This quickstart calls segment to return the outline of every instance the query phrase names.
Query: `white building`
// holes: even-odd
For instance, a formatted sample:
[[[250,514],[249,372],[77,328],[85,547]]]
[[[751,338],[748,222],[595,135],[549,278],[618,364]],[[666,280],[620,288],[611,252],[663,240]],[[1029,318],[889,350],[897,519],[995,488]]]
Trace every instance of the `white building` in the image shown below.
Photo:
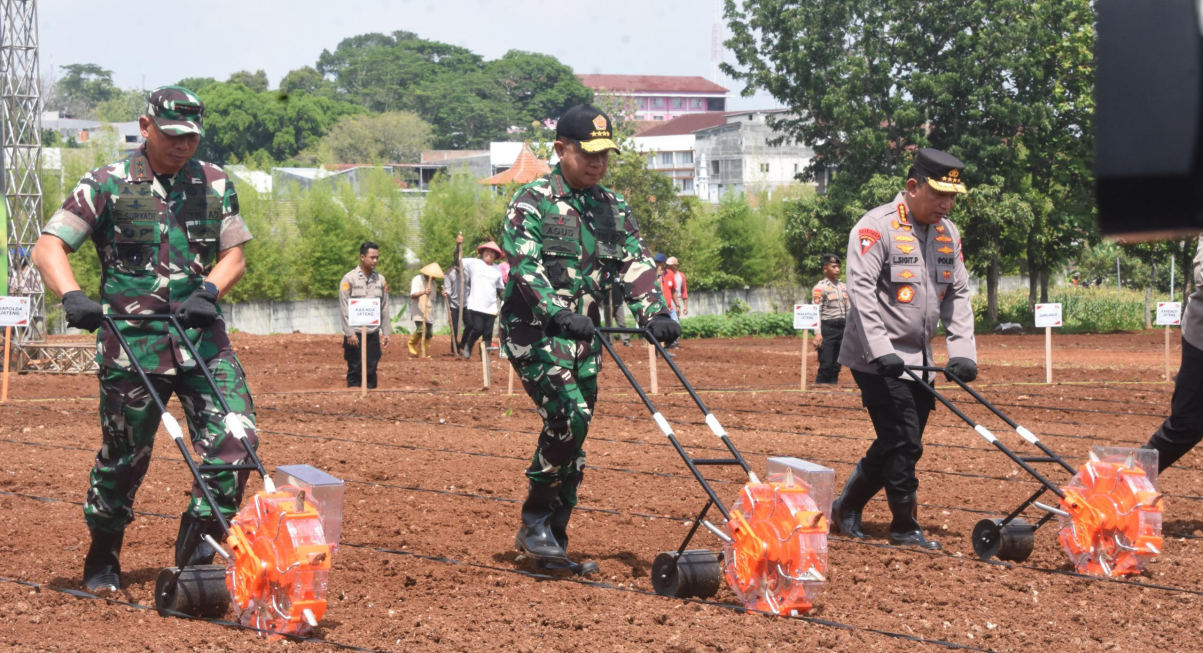
[[[777,134],[771,130],[766,121],[767,116],[784,113],[784,109],[726,112],[724,124],[699,129],[695,133],[695,195],[716,204],[722,195],[729,192],[754,193],[778,188],[796,183],[796,176],[809,165],[814,155],[810,147],[788,140],[778,145],[770,143]]]

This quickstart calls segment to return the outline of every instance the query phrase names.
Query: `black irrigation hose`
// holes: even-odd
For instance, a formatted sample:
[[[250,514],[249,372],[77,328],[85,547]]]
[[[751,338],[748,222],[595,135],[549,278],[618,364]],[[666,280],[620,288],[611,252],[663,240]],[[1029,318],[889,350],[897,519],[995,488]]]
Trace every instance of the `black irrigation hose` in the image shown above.
[[[358,548],[374,552],[415,558],[424,561],[483,569],[492,572],[513,574],[544,581],[569,582],[604,590],[625,592],[647,596],[661,596],[654,592],[576,577],[550,574],[464,561],[443,556],[433,556],[407,551],[367,545],[341,544],[353,548]],[[705,605],[741,613],[762,614],[855,632],[866,632],[916,643],[934,645],[956,650],[985,651],[992,650],[946,640],[930,639],[898,632],[849,624],[832,620],[802,615],[774,615],[769,612],[746,608],[740,605],[695,598],[678,598],[684,602]]]
[[[364,420],[413,423],[431,426],[448,426],[477,430],[508,432],[514,429],[453,423],[439,423],[413,418],[370,416],[322,411],[288,409],[273,407],[263,407],[263,409],[280,411],[292,414],[306,414],[345,419],[350,418]],[[378,446],[396,447],[480,456],[485,454],[442,448],[427,448],[414,445],[403,445],[339,438],[332,436],[319,436],[261,429],[265,433],[279,433],[295,437],[332,439],[358,443],[374,444]],[[953,472],[931,469],[925,473],[991,480],[1007,483],[1021,483],[1027,480],[1022,478],[1001,477],[963,472]],[[835,434],[815,433],[800,434],[792,431],[759,427],[763,432],[831,439],[867,440],[868,439]],[[638,446],[661,447],[670,446],[663,443],[632,440],[622,440],[591,435],[590,440],[596,442],[614,442]],[[966,450],[972,452],[991,452],[996,451],[982,446],[938,443],[925,443],[925,447]],[[696,445],[690,448],[697,450],[721,450],[716,446]],[[635,421],[645,421],[633,415],[616,415],[612,417]],[[695,420],[680,420],[676,423],[697,426],[706,424]],[[843,461],[810,457],[813,462],[831,463]],[[614,471],[630,471],[620,468],[589,466]],[[767,455],[771,452],[751,451],[756,455]],[[1180,498],[1194,499],[1189,495],[1176,495]],[[674,478],[680,475],[659,473]],[[1189,470],[1194,468],[1183,466],[1179,469]]]
[[[376,653],[385,653],[390,649],[377,649],[361,647],[323,638],[286,634],[282,635],[273,631],[264,630],[225,619],[201,617],[172,610],[166,610],[169,616],[195,621],[200,621],[228,628],[249,631],[262,636],[278,635],[293,641],[308,643],[319,643],[346,650]],[[114,605],[141,610],[158,612],[157,608],[128,601],[124,601],[71,588],[52,586],[30,581],[0,576],[0,582],[34,588],[40,591],[46,590],[65,594],[79,599],[97,600]]]
[[[868,542],[853,538],[832,537],[838,541],[911,554],[936,556],[972,563],[976,562],[1007,568],[1019,568],[1042,573],[1067,576],[1090,582],[1109,582],[1148,589],[1203,596],[1203,590],[1136,582],[1131,580],[1087,575],[1060,569],[1051,569],[991,560],[985,561],[940,551],[931,551],[908,547],[903,549],[880,542]],[[491,572],[507,573],[545,581],[570,582],[605,590],[629,592],[649,596],[659,596],[653,592],[570,576],[552,575],[524,570],[470,562],[442,556],[429,555],[377,546],[342,542],[340,546],[385,554],[403,556],[426,561],[487,570]],[[955,642],[924,638],[897,632],[859,626],[817,617],[776,615],[780,617],[855,632],[862,631],[918,643],[935,645],[958,650],[986,651],[990,650]],[[142,605],[109,599],[73,589],[44,586],[45,588],[83,598],[96,599],[146,610],[154,609]],[[741,605],[706,600],[686,598],[680,600],[729,610],[740,613],[770,613],[747,609]],[[459,492],[411,487],[404,489],[454,496],[471,496],[476,498],[516,503],[515,500]],[[181,614],[176,616],[254,631],[258,629],[225,620],[197,617]],[[376,651],[317,638],[290,637],[298,640],[325,643],[344,649],[360,651]],[[17,583],[37,587],[44,587],[35,583],[0,577],[0,581]],[[43,502],[74,503],[63,500],[45,497],[32,497]],[[9,492],[0,491],[2,495],[31,497]],[[381,486],[386,484],[367,482],[363,484]],[[681,518],[677,521],[686,522],[690,519]]]

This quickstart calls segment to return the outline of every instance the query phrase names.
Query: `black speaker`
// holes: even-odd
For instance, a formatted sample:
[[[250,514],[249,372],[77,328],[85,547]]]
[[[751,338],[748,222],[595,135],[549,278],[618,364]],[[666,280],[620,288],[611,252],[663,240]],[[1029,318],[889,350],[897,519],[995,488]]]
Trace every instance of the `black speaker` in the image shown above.
[[[1109,236],[1130,235],[1146,240],[1203,231],[1203,32],[1197,0],[1097,0],[1096,137],[1096,155],[1094,169],[1097,185],[1098,217],[1101,230]]]

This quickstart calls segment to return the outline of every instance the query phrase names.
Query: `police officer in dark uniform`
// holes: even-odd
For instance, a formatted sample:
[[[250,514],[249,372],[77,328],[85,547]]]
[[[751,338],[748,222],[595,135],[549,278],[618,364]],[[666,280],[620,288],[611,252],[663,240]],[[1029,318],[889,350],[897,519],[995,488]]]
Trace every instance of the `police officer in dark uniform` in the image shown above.
[[[967,192],[961,177],[964,163],[943,151],[928,148],[920,149],[906,179],[906,188],[891,202],[868,211],[850,232],[847,256],[847,284],[851,304],[838,361],[850,368],[876,432],[876,440],[860,460],[832,508],[832,521],[841,532],[862,539],[861,511],[870,498],[884,487],[892,516],[888,540],[893,544],[938,549],[940,543],[927,539],[917,519],[917,486],[915,467],[922,454],[922,436],[935,397],[904,373],[905,366],[934,365],[930,342],[943,322],[949,359],[945,371],[968,383],[977,377],[976,352],[967,272],[964,265],[959,230],[947,218],[957,195]]]

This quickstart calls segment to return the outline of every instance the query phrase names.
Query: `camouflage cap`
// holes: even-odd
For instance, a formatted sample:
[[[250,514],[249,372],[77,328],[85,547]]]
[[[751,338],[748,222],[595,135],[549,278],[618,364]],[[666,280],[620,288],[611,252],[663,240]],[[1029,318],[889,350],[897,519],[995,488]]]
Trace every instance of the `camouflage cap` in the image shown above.
[[[149,97],[147,113],[161,130],[170,135],[196,134],[204,136],[202,121],[204,106],[200,98],[193,91],[177,86],[163,86],[152,91]]]

